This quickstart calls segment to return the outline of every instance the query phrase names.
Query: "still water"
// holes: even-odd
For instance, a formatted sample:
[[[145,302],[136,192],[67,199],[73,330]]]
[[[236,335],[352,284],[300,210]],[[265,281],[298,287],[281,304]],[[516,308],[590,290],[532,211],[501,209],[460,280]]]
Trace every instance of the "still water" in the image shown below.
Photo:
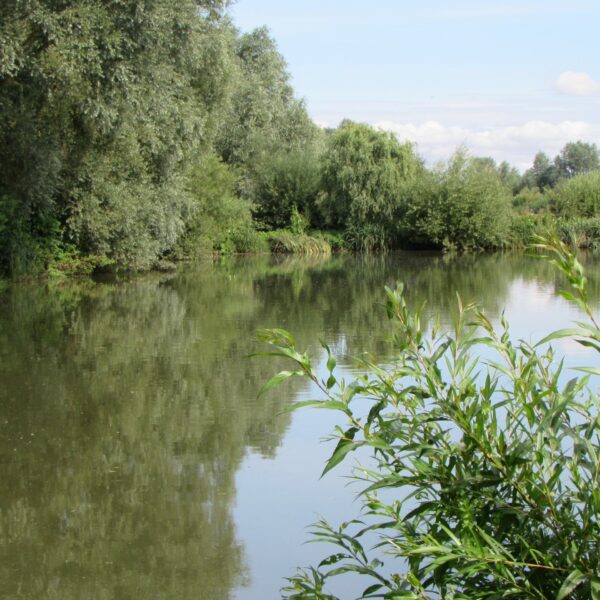
[[[449,323],[458,292],[465,301],[476,300],[493,319],[505,308],[515,336],[535,339],[579,316],[557,293],[560,277],[544,262],[518,255],[450,257],[414,253],[382,257],[336,257],[321,260],[281,259],[270,257],[239,258],[183,268],[173,274],[45,288],[32,285],[13,286],[0,293],[0,598],[75,600],[265,600],[277,598],[284,579],[297,566],[319,561],[326,549],[306,542],[306,527],[322,515],[335,523],[351,517],[357,509],[340,470],[318,480],[330,446],[319,441],[334,427],[333,416],[308,410],[291,415],[282,410],[293,401],[310,397],[313,390],[297,380],[257,400],[258,389],[280,365],[265,359],[250,359],[246,356],[263,348],[253,338],[257,327],[285,327],[320,360],[319,339],[333,347],[343,368],[351,375],[354,357],[366,351],[385,354],[387,330],[382,287],[403,281],[411,303],[426,302],[426,311]],[[598,262],[587,260],[594,307],[600,294]],[[572,360],[589,359],[578,345],[566,344],[560,349]]]

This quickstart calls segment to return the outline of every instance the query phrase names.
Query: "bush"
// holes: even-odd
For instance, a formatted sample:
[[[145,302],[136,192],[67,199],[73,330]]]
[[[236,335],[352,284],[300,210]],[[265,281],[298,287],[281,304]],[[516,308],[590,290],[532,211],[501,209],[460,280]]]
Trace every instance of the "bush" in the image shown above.
[[[352,452],[364,450],[370,454],[369,467],[355,467],[353,478],[361,482],[362,515],[336,528],[323,521],[315,525],[314,538],[333,544],[336,549],[315,568],[299,571],[284,590],[288,599],[336,599],[327,589],[330,581],[348,572],[365,579],[361,598],[416,599],[434,598],[461,599],[600,599],[600,421],[598,397],[587,388],[589,375],[600,375],[598,368],[581,369],[588,374],[565,381],[562,364],[544,343],[567,336],[600,352],[600,331],[588,305],[582,268],[562,243],[542,246],[567,275],[574,291],[566,295],[588,314],[590,322],[572,330],[554,332],[536,345],[511,341],[508,325],[503,319],[500,332],[474,306],[461,307],[452,334],[427,333],[419,314],[409,312],[401,289],[387,292],[387,311],[394,324],[394,361],[384,368],[365,361],[366,375],[348,385],[336,376],[335,360],[326,346],[328,375],[322,380],[307,355],[297,352],[293,336],[282,330],[263,331],[260,336],[276,348],[276,354],[292,359],[293,370],[279,373],[264,386],[263,392],[291,376],[308,376],[323,392],[326,399],[295,404],[339,411],[347,423],[335,429],[337,444],[324,470],[324,474],[337,466]],[[370,536],[376,538],[375,553],[366,546]],[[480,355],[496,355],[484,368]],[[384,568],[380,559],[386,556],[392,561]]]
[[[454,156],[445,169],[436,171],[424,177],[410,189],[413,195],[408,205],[404,238],[447,249],[470,250],[490,249],[502,247],[507,240],[510,217],[510,194],[502,182],[495,168],[491,166],[481,166],[478,162],[468,158],[464,151],[459,151]]]
[[[235,195],[236,179],[234,171],[216,156],[209,153],[191,169],[187,178],[187,191],[191,198],[189,213],[186,217],[186,230],[177,245],[176,254],[178,258],[196,258],[216,250],[224,252],[247,252],[260,248],[260,242],[252,222],[249,203]]]
[[[547,208],[549,204],[549,195],[541,191],[537,188],[523,188],[513,199],[513,207],[521,211],[530,211],[535,213],[539,213]]]
[[[316,255],[318,254],[327,255],[331,254],[332,248],[326,239],[320,235],[314,236],[303,234],[298,234],[285,230],[277,230],[262,234],[267,241],[271,252],[278,254],[295,254]]]
[[[31,275],[41,275],[59,251],[61,241],[60,224],[49,214],[44,211],[33,213],[17,199],[8,195],[0,195],[0,275],[9,275],[15,278]]]
[[[287,228],[297,224],[300,217],[304,222],[304,230],[310,225],[320,184],[320,168],[316,154],[308,149],[265,158],[258,166],[254,175],[255,182],[252,197],[254,205],[253,213],[260,227],[267,229]]]
[[[561,240],[576,247],[583,248],[591,248],[598,249],[600,246],[600,217],[591,217],[589,218],[580,218],[559,220],[556,227],[557,233]]]
[[[561,180],[554,190],[551,193],[551,205],[555,213],[569,217],[579,216],[586,217],[592,217],[597,216],[600,212],[600,171],[595,171],[575,176],[570,179]]]

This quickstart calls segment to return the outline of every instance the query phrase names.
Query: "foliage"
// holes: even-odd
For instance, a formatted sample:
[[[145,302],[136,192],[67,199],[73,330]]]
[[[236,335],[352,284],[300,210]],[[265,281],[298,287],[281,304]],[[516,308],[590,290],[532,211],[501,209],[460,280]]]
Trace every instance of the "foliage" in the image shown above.
[[[537,187],[530,188],[526,187],[521,190],[513,198],[513,207],[521,211],[527,211],[535,213],[538,213],[545,210],[548,206],[550,201],[549,194],[543,192]]]
[[[312,143],[317,135],[317,128],[308,117],[303,103],[295,98],[290,84],[285,62],[266,28],[262,27],[234,38],[232,51],[233,87],[230,99],[221,119],[216,142],[216,149],[227,163],[246,166],[251,180],[254,165],[277,152],[287,152],[304,148]]]
[[[589,217],[587,218],[577,217],[572,219],[563,219],[559,220],[556,226],[556,232],[562,241],[578,248],[591,248],[597,251],[600,247],[600,217]]]
[[[223,76],[227,48],[222,9],[226,3],[213,0],[134,2],[73,0],[63,2],[7,0],[0,9],[0,36],[4,52],[0,64],[0,195],[8,195],[16,201],[19,229],[38,240],[38,222],[53,220],[59,224],[58,241],[74,242],[82,252],[109,256],[119,264],[144,269],[173,245],[183,228],[182,215],[188,203],[181,176],[193,153],[210,138],[209,115],[217,109],[225,89]]]
[[[495,168],[470,159],[463,150],[459,150],[449,162],[445,169],[439,169],[431,173],[429,177],[422,177],[418,185],[413,188],[415,196],[407,211],[407,237],[439,247],[461,250],[499,248],[506,241],[509,223],[509,192],[503,184]]]
[[[187,190],[191,198],[189,213],[185,218],[186,230],[177,243],[176,254],[179,258],[196,258],[214,250],[229,251],[247,251],[253,249],[258,240],[252,221],[249,203],[236,195],[236,177],[234,171],[213,154],[206,154],[201,161],[192,167],[187,176]]]
[[[512,214],[509,235],[510,246],[513,248],[524,248],[533,242],[535,236],[542,233],[540,220],[537,215],[524,213],[525,214]]]
[[[346,121],[328,138],[323,160],[323,196],[320,202],[320,209],[328,226],[333,228],[346,230],[353,245],[360,249],[384,248],[395,241],[398,222],[403,216],[406,191],[421,170],[421,163],[415,155],[411,144],[401,144],[392,134],[375,130],[367,125]]]
[[[571,217],[579,216],[584,217],[592,217],[597,216],[600,212],[600,170],[581,174],[568,179],[563,179],[550,194],[552,210],[560,215]]]
[[[555,160],[555,166],[559,178],[568,178],[592,171],[600,170],[600,155],[596,145],[579,141],[567,143],[563,148]]]
[[[516,194],[521,186],[521,176],[516,168],[511,166],[507,161],[503,161],[497,168],[502,183],[509,189],[512,194]]]
[[[277,254],[282,253],[313,255],[321,254],[326,255],[331,254],[332,249],[326,238],[320,235],[315,236],[302,233],[295,233],[285,230],[274,230],[263,234],[269,245],[270,251]]]
[[[317,155],[309,149],[301,151],[297,150],[263,158],[257,166],[254,175],[254,184],[252,196],[255,208],[253,212],[259,226],[266,229],[290,228],[294,219],[297,233],[304,233],[297,230],[299,225],[306,229],[310,224],[320,186],[320,166]],[[298,220],[302,216],[306,224],[301,225]]]
[[[263,330],[259,336],[274,347],[274,354],[289,359],[294,367],[275,376],[263,386],[263,392],[293,376],[309,377],[322,391],[325,399],[296,403],[293,408],[310,406],[340,412],[347,424],[335,428],[336,446],[325,467],[323,475],[344,461],[353,452],[366,450],[370,458],[366,466],[354,467],[353,478],[361,483],[362,516],[335,527],[322,520],[314,527],[314,538],[334,545],[336,549],[315,568],[299,571],[285,589],[287,598],[326,600],[337,599],[328,589],[331,581],[348,572],[365,579],[361,598],[418,599],[443,597],[461,599],[501,598],[600,599],[598,520],[600,513],[600,447],[598,397],[587,388],[589,376],[600,374],[597,368],[581,368],[585,375],[566,380],[563,366],[547,343],[566,336],[600,352],[600,331],[589,306],[582,267],[563,243],[555,241],[538,245],[568,277],[573,291],[564,294],[588,315],[590,323],[579,323],[577,328],[554,332],[536,344],[513,342],[505,319],[498,332],[484,314],[473,306],[460,305],[452,333],[426,332],[419,312],[409,312],[402,289],[387,290],[387,311],[394,324],[395,359],[384,367],[364,360],[365,375],[349,384],[335,374],[336,360],[326,346],[328,375],[321,379],[307,354],[298,352],[293,336],[282,330]],[[372,537],[377,541],[373,549],[366,547]],[[381,558],[394,563],[384,567]]]
[[[554,186],[558,178],[558,174],[555,167],[551,162],[548,156],[544,152],[539,152],[535,155],[532,167],[523,174],[523,187],[527,187],[531,188],[536,187],[540,190]]]

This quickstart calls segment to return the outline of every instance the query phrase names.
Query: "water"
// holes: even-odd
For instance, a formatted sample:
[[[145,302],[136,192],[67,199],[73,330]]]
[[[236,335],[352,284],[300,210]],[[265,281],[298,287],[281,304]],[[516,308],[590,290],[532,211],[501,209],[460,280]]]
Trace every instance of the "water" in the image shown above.
[[[345,488],[344,470],[318,480],[330,446],[318,442],[335,426],[334,415],[307,410],[292,414],[281,411],[294,400],[308,398],[315,392],[299,379],[257,400],[257,390],[280,366],[267,359],[248,359],[247,355],[263,349],[253,338],[256,328],[279,326],[294,332],[301,347],[309,346],[320,361],[319,338],[334,347],[344,370],[351,374],[354,357],[365,351],[386,352],[387,325],[383,307],[383,287],[403,280],[411,303],[426,302],[426,314],[440,313],[443,323],[449,323],[458,292],[464,301],[477,300],[494,319],[505,306],[516,337],[541,337],[551,328],[567,325],[579,314],[556,295],[558,277],[546,263],[520,256],[506,255],[449,258],[431,254],[404,254],[387,257],[337,257],[327,260],[279,260],[269,257],[242,258],[181,268],[176,274],[44,288],[33,285],[12,286],[0,294],[0,598],[88,599],[261,600],[277,597],[284,577],[292,574],[295,566],[318,562],[326,550],[314,544],[304,545],[307,526],[322,515],[335,523],[355,515],[354,490]],[[559,348],[572,360],[595,361],[583,348],[568,342]],[[589,260],[590,289],[595,307],[600,293],[596,262]]]

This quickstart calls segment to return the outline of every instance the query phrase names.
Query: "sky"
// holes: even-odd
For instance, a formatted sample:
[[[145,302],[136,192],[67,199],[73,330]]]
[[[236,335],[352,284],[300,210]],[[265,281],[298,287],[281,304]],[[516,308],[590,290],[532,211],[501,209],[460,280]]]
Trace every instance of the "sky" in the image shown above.
[[[296,95],[304,99],[309,113],[317,125],[335,127],[344,117],[396,133],[401,140],[416,141],[418,152],[430,163],[448,159],[458,146],[465,144],[473,154],[508,161],[521,170],[528,168],[539,149],[554,157],[567,142],[579,140],[600,144],[600,0],[412,0],[237,0],[229,11],[235,24],[244,32],[266,24],[286,61]]]

